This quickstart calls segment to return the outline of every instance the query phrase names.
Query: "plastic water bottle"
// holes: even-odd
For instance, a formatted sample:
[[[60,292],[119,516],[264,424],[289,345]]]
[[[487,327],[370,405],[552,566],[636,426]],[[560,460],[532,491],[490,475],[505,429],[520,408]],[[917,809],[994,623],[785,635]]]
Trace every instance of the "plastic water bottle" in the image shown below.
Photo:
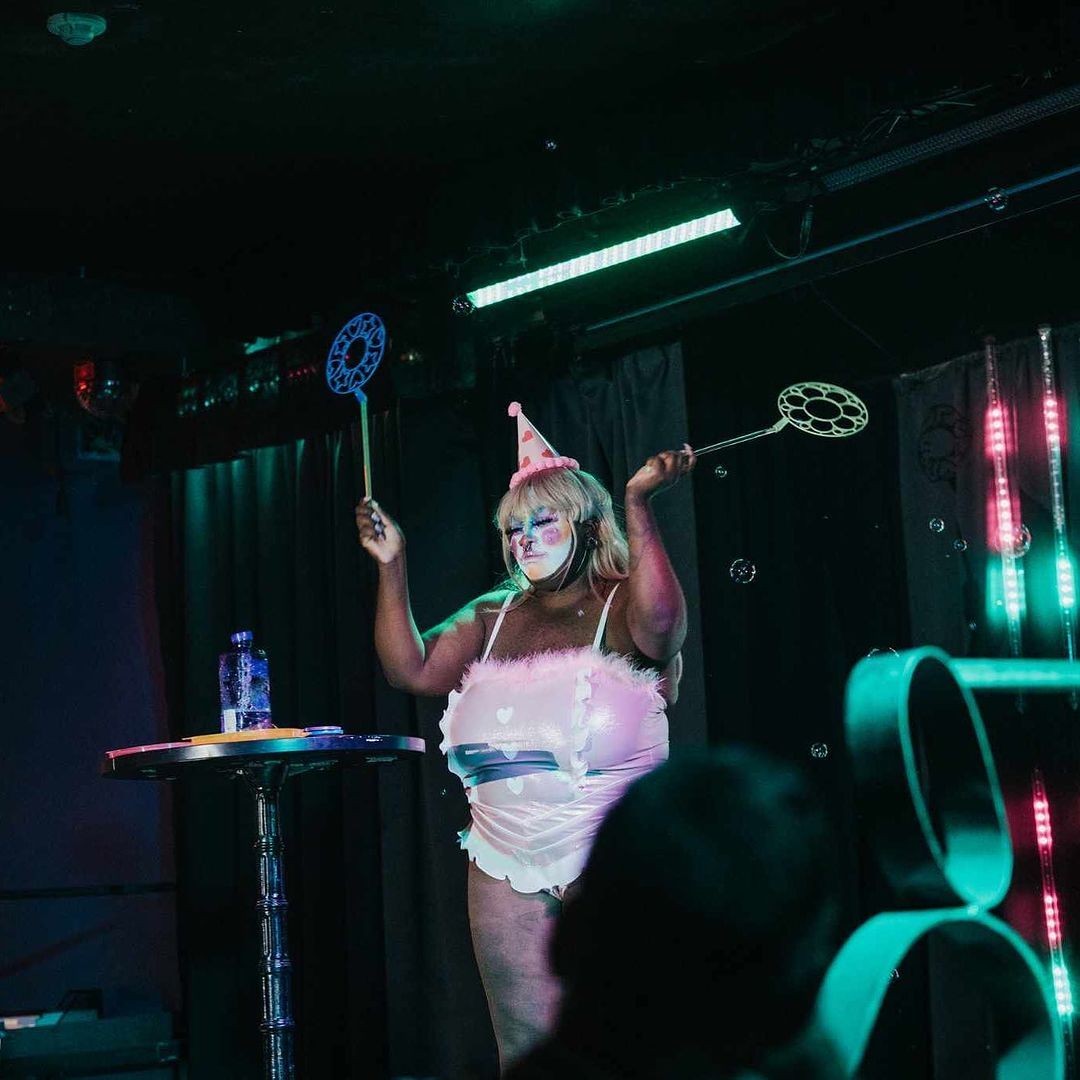
[[[219,678],[221,709],[221,729],[223,733],[272,727],[270,703],[268,660],[265,651],[253,647],[253,635],[251,631],[238,631],[230,636],[233,648],[220,655]]]

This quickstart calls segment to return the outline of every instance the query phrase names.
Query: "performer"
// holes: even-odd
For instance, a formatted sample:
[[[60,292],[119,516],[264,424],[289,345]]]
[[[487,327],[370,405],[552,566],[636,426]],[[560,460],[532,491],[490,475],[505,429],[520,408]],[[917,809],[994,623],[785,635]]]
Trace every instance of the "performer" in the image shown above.
[[[686,602],[660,536],[649,500],[691,470],[696,460],[689,446],[650,457],[628,482],[625,494],[626,536],[615,521],[610,493],[573,458],[559,456],[513,402],[509,411],[518,421],[518,467],[495,515],[509,577],[501,588],[473,600],[442,624],[420,636],[410,611],[402,531],[378,504],[367,499],[355,509],[360,540],[379,565],[375,629],[376,650],[390,684],[416,694],[450,696],[442,721],[442,750],[466,789],[472,821],[460,840],[468,856],[468,907],[472,940],[495,1031],[502,1070],[546,1034],[555,1014],[560,989],[549,971],[548,943],[555,918],[581,872],[600,821],[630,783],[668,758],[666,703],[675,701],[686,627]]]

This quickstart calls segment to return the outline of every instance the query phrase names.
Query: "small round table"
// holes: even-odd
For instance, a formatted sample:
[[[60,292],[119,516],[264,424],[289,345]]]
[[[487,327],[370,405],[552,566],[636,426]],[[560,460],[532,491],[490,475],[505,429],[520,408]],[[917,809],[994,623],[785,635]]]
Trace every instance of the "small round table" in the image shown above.
[[[314,769],[393,762],[424,753],[424,740],[409,736],[329,734],[276,738],[269,732],[267,737],[248,740],[194,743],[185,741],[124,748],[106,752],[101,771],[105,778],[175,780],[199,771],[243,778],[254,795],[256,809],[259,894],[258,905],[262,947],[261,962],[263,1073],[266,1080],[294,1080],[293,1032],[294,1022],[291,1013],[290,961],[288,956],[285,913],[287,908],[279,824],[279,796],[287,777]]]

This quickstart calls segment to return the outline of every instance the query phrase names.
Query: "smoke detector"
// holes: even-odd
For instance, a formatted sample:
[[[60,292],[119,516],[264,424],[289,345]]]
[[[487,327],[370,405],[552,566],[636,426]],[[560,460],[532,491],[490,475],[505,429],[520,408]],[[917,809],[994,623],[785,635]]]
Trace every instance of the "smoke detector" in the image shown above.
[[[47,30],[60,38],[66,43],[75,47],[87,44],[105,32],[107,25],[106,19],[98,15],[81,13],[58,13],[50,16],[47,21]]]

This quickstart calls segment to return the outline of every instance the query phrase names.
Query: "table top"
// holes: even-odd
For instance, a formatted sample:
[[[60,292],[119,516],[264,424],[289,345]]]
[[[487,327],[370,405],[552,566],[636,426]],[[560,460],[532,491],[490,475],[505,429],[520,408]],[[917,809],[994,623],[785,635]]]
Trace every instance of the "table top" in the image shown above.
[[[325,767],[386,763],[417,756],[425,752],[424,740],[416,737],[393,735],[339,734],[277,738],[268,733],[268,737],[243,741],[194,743],[183,741],[122,748],[106,752],[101,767],[102,776],[121,779],[177,779],[195,772],[216,771],[235,775],[244,769],[279,764],[288,766],[290,773]]]

